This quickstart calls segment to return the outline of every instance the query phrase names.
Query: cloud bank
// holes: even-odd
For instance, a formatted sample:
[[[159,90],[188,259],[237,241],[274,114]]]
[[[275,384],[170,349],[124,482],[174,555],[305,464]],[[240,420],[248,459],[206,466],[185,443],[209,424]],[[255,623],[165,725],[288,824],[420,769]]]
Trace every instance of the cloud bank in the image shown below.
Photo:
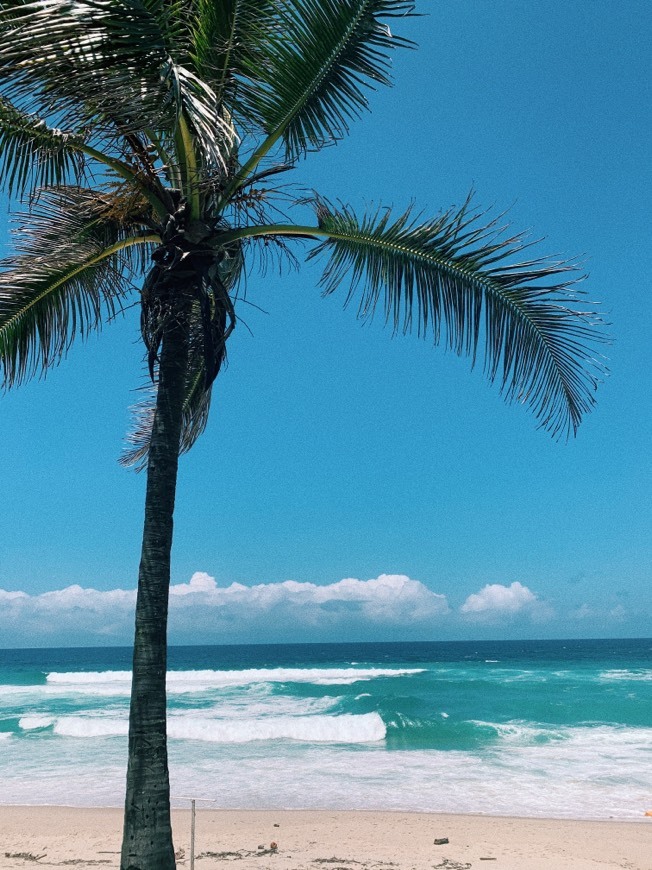
[[[173,584],[170,589],[169,639],[172,644],[263,643],[417,640],[441,640],[468,637],[480,638],[551,636],[613,636],[631,623],[630,614],[616,602],[566,603],[563,613],[556,613],[551,604],[521,582],[488,584],[468,596],[459,607],[450,607],[446,596],[403,574],[384,574],[368,580],[349,578],[322,585],[291,580],[276,583],[219,585],[209,573],[195,572],[187,583]],[[0,647],[126,645],[132,643],[136,590],[116,589],[105,591],[74,585],[32,596],[24,591],[0,591]]]
[[[395,635],[403,637],[415,630],[427,638],[429,627],[450,611],[446,598],[407,576],[383,574],[371,580],[348,578],[326,585],[292,581],[246,586],[237,582],[221,588],[212,576],[197,571],[187,583],[173,584],[170,589],[170,640],[177,643],[264,642],[283,642],[315,640],[340,640],[346,637],[391,639]],[[0,646],[26,646],[107,643],[130,643],[132,638],[136,590],[101,591],[74,585],[61,590],[36,595],[0,590]]]

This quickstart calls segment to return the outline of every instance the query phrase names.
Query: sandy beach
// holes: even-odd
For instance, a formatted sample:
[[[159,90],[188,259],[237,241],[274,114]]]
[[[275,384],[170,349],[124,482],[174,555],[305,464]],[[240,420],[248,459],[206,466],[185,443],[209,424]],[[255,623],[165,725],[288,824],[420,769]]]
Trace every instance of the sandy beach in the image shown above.
[[[652,870],[652,818],[638,822],[553,820],[389,812],[293,811],[221,811],[204,809],[196,812],[195,865],[198,870],[214,870],[234,862],[238,870],[452,870],[491,868],[498,870],[584,870]],[[0,868],[23,868],[41,866],[119,869],[121,810],[115,809],[1,806],[0,811]],[[190,866],[190,811],[175,810],[173,820],[178,867]]]

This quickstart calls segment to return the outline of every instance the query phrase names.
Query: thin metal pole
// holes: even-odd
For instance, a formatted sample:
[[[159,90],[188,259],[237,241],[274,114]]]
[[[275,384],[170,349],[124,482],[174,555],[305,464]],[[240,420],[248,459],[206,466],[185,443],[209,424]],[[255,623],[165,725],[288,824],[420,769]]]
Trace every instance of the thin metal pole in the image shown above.
[[[195,846],[195,799],[191,799],[191,828],[190,851],[190,870],[194,870]]]

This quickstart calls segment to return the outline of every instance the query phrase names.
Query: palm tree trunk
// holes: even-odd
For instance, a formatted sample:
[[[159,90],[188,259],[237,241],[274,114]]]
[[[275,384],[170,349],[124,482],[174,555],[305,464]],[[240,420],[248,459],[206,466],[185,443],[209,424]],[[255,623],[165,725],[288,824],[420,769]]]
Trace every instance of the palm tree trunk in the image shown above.
[[[189,302],[181,296],[165,328],[160,357],[157,402],[148,462],[144,528],[138,587],[129,727],[129,747],[121,870],[174,870],[175,862],[171,826],[166,720],[167,621],[173,520],[185,379],[188,355]]]

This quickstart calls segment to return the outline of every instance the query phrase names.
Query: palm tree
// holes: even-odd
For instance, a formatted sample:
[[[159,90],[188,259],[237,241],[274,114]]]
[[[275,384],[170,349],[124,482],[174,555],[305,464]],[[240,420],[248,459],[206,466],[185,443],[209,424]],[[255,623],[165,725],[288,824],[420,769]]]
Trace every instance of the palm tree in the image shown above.
[[[179,453],[190,448],[206,425],[212,385],[224,361],[227,340],[236,324],[241,280],[248,255],[284,254],[296,240],[314,244],[308,257],[325,259],[322,289],[328,295],[347,285],[346,303],[356,301],[358,317],[370,318],[378,308],[391,329],[431,336],[461,354],[482,356],[489,381],[497,380],[506,398],[530,405],[541,425],[557,436],[574,431],[592,404],[600,367],[589,350],[597,336],[595,315],[578,307],[573,264],[519,254],[529,245],[467,202],[429,219],[409,209],[397,215],[384,208],[362,215],[313,193],[298,198],[286,187],[283,212],[276,207],[280,178],[306,154],[346,135],[350,121],[366,108],[370,85],[389,84],[389,51],[411,44],[391,31],[399,19],[414,12],[410,0],[4,0],[0,9],[0,180],[10,195],[23,202],[14,252],[0,271],[0,364],[6,389],[48,369],[64,358],[74,337],[97,329],[140,290],[142,336],[153,388],[152,401],[141,405],[125,462],[147,467],[146,507],[137,601],[122,868],[174,868],[166,743],[166,632],[173,513]],[[295,224],[287,215],[292,208],[302,219]]]

